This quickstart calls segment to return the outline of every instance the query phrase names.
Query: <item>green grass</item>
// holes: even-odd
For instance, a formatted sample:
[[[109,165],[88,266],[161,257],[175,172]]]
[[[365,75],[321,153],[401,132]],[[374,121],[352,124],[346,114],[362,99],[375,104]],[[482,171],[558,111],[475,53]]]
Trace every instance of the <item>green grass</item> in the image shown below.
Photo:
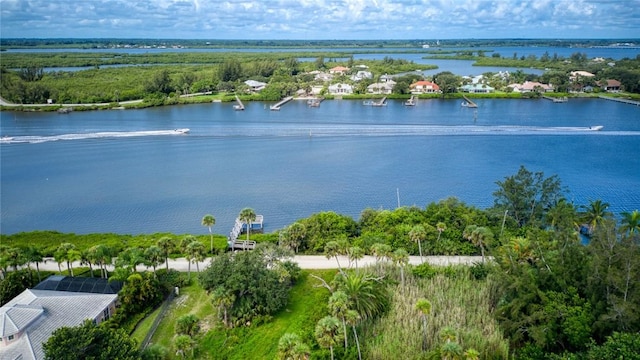
[[[172,343],[175,332],[175,323],[178,318],[187,314],[194,314],[200,318],[202,331],[198,341],[199,345],[196,351],[196,357],[202,359],[272,359],[276,357],[278,340],[284,333],[296,333],[302,337],[305,342],[311,346],[313,342],[313,331],[318,320],[326,315],[326,305],[330,294],[327,289],[316,287],[318,281],[309,276],[310,271],[303,271],[298,281],[291,291],[288,305],[271,319],[260,324],[254,324],[248,327],[239,327],[231,329],[224,329],[216,314],[207,294],[199,285],[195,284],[181,289],[181,295],[175,298],[152,339],[152,343],[156,343],[168,348],[171,355],[176,354],[172,347]],[[335,270],[312,271],[312,273],[329,280],[333,278]],[[144,325],[140,325],[140,334],[137,329],[134,337],[144,339]],[[149,319],[145,319],[144,323],[154,321]]]
[[[142,343],[149,332],[155,320],[160,314],[162,306],[161,306],[156,309],[144,319],[137,325],[134,331],[131,335],[132,338],[136,340],[138,344],[142,344]]]

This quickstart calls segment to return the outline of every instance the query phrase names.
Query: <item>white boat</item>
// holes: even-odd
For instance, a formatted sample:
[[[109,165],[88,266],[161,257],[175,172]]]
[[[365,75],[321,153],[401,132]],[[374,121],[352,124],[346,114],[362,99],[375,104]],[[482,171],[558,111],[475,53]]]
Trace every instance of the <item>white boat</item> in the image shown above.
[[[234,110],[240,111],[245,110],[244,106],[240,105],[235,105],[233,106]]]
[[[188,128],[184,128],[180,129],[176,129],[174,130],[176,133],[183,134],[189,133],[190,129]]]
[[[598,131],[602,130],[604,126],[600,126],[601,125],[597,126],[590,126],[588,130],[593,131]]]

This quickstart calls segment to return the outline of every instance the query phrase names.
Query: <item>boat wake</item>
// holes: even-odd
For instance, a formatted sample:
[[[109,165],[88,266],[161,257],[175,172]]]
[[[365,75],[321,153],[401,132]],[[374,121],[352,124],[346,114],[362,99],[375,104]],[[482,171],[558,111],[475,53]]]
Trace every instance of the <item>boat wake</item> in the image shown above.
[[[354,124],[337,124],[325,125],[311,124],[307,125],[297,124],[280,124],[276,125],[270,124],[256,124],[249,126],[228,127],[230,126],[212,128],[213,136],[308,136],[312,137],[333,136],[435,136],[458,135],[560,135],[582,134],[640,135],[640,132],[602,132],[602,126],[582,127],[551,127],[517,126],[506,125],[500,126],[460,125],[455,126],[435,125],[376,125]]]
[[[46,136],[5,136],[0,139],[0,144],[21,143],[39,143],[55,141],[72,140],[98,139],[105,138],[119,138],[132,137],[155,136],[176,135],[180,135],[188,133],[190,129],[175,129],[173,130],[136,131],[116,132],[104,132],[82,133],[65,134]]]

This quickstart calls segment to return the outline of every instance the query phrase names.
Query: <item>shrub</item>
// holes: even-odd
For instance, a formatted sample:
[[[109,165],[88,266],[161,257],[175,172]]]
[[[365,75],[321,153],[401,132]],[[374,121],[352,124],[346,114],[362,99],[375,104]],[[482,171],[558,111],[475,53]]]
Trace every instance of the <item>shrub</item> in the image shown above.
[[[412,272],[415,276],[426,279],[430,279],[434,277],[438,272],[435,268],[428,263],[422,263],[422,264],[415,266],[412,268]]]

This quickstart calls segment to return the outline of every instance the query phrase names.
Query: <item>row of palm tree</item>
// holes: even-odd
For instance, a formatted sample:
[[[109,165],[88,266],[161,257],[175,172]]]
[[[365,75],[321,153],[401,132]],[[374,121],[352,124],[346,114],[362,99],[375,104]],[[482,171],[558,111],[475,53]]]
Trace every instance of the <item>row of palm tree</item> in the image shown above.
[[[65,264],[69,275],[75,276],[73,263],[78,262],[89,267],[90,276],[94,277],[94,266],[99,267],[101,278],[109,278],[108,266],[114,265],[118,268],[136,272],[139,265],[144,265],[152,268],[155,275],[157,267],[164,262],[168,271],[168,259],[174,252],[179,250],[187,260],[189,264],[188,273],[190,279],[191,263],[195,263],[197,271],[199,271],[199,263],[205,259],[206,255],[205,246],[193,236],[187,235],[180,242],[169,236],[162,237],[153,245],[146,248],[136,247],[129,247],[117,253],[113,248],[103,244],[95,245],[81,252],[73,243],[62,243],[55,249],[53,257],[58,266],[58,272],[62,274],[62,265]],[[41,262],[45,261],[42,248],[34,246],[29,246],[25,248],[11,247],[0,248],[0,266],[3,276],[9,267],[16,271],[21,267],[26,266],[31,270],[31,264],[35,264],[38,276],[38,281],[42,280],[39,266]]]

